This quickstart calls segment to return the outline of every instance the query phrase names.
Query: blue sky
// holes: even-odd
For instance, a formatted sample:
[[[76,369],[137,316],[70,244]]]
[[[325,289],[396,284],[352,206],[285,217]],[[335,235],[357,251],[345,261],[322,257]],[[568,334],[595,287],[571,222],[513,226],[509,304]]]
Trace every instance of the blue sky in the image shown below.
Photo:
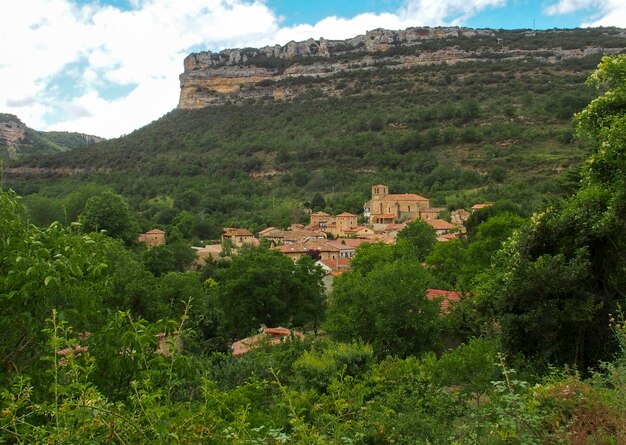
[[[585,26],[626,26],[626,0],[263,0],[6,0],[0,19],[0,81],[5,87],[0,90],[0,111],[16,114],[29,126],[37,129],[77,131],[108,137],[116,137],[149,123],[177,106],[179,88],[178,78],[184,57],[192,51],[278,44],[315,38],[340,39],[352,37],[374,28],[403,29],[410,26],[431,26],[452,25],[473,27],[546,29]]]

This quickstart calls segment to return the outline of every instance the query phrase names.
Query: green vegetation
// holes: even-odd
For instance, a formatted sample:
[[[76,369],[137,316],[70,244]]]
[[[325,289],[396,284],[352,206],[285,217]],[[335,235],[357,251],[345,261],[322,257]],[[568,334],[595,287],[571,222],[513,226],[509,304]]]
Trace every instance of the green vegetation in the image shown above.
[[[421,224],[410,224],[396,245],[377,244],[360,247],[350,272],[341,275],[326,302],[319,270],[308,257],[296,263],[267,248],[245,249],[235,259],[210,262],[198,271],[176,272],[160,264],[146,250],[124,239],[125,229],[94,232],[110,222],[98,210],[109,204],[120,211],[122,223],[130,213],[122,196],[90,186],[56,198],[70,214],[83,206],[79,220],[96,222],[91,225],[53,223],[44,229],[33,225],[15,192],[0,192],[0,360],[0,441],[8,443],[237,443],[376,444],[380,443],[481,444],[618,444],[626,441],[626,323],[623,316],[626,233],[626,56],[604,58],[591,79],[608,90],[575,116],[579,137],[590,152],[580,172],[580,181],[567,196],[547,199],[540,211],[525,219],[519,207],[503,200],[474,214],[467,239],[432,245],[433,233]],[[227,354],[229,342],[254,333],[260,323],[285,325],[305,332],[277,345],[262,344],[241,357]],[[438,300],[427,299],[426,288],[445,284],[469,293],[444,312]],[[191,213],[175,215],[174,244],[182,239],[182,233],[200,233],[206,229]],[[152,202],[164,210],[170,205],[162,198]],[[332,194],[323,203],[331,207]]]
[[[79,133],[54,131],[50,132],[37,131],[27,127],[23,127],[23,138],[16,143],[17,156],[28,156],[58,153],[82,147],[95,140],[101,139]],[[23,124],[17,116],[5,113],[0,113],[0,123],[10,123],[13,128],[16,129]],[[6,141],[0,138],[0,159],[7,159],[9,155],[7,148]]]

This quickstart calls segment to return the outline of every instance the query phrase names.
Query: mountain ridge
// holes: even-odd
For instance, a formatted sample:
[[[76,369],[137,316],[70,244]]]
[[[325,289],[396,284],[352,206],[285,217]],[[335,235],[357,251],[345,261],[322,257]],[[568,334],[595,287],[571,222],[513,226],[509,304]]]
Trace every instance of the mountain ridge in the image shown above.
[[[406,69],[422,65],[529,59],[555,64],[572,59],[581,59],[593,55],[623,52],[626,29],[610,28],[535,31],[529,30],[512,31],[453,27],[420,27],[396,31],[379,28],[346,40],[309,39],[304,41],[258,48],[226,49],[218,52],[204,51],[189,54],[184,61],[184,71],[180,76],[181,90],[178,108],[189,109],[240,102],[249,99],[271,98],[276,101],[298,97],[308,91],[301,83],[323,79],[330,83],[346,74],[384,66],[389,69]],[[333,88],[325,88],[325,95],[342,94]],[[562,42],[558,45],[553,44],[548,37],[558,37]],[[300,79],[300,85],[294,85]]]
[[[91,145],[106,140],[105,138],[76,132],[48,131],[50,132],[38,131],[30,128],[19,119],[16,115],[7,113],[0,113],[0,158],[4,158],[15,159],[22,155],[43,154],[49,154],[66,151],[82,146]]]

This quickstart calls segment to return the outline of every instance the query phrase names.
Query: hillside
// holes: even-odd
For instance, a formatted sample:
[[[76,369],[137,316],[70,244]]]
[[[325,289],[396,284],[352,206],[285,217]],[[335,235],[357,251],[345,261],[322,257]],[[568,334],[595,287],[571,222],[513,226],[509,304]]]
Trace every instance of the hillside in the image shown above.
[[[0,158],[8,159],[14,159],[21,156],[47,154],[67,151],[81,146],[88,145],[103,141],[104,139],[96,136],[88,135],[82,133],[53,131],[49,132],[36,131],[26,126],[17,116],[10,114],[0,113]]]
[[[540,205],[544,196],[569,191],[576,178],[571,173],[586,155],[585,147],[574,141],[571,116],[600,93],[584,83],[603,53],[625,52],[624,30],[603,28],[536,32],[482,30],[474,35],[449,35],[381,48],[349,50],[349,43],[325,42],[329,55],[320,63],[319,51],[308,56],[297,53],[298,44],[276,49],[274,57],[266,57],[258,50],[239,50],[239,62],[231,50],[217,55],[189,56],[185,62],[181,98],[185,93],[191,58],[217,61],[194,75],[210,76],[227,68],[239,77],[252,68],[275,66],[269,70],[315,70],[324,63],[347,59],[355,61],[349,69],[336,70],[330,75],[273,76],[277,80],[261,79],[255,84],[244,84],[232,91],[208,91],[213,99],[202,108],[182,107],[123,138],[103,142],[79,151],[32,158],[11,163],[6,170],[5,181],[23,195],[38,193],[57,199],[85,183],[107,183],[126,196],[147,223],[170,224],[181,211],[189,211],[217,226],[241,224],[255,230],[268,224],[283,225],[303,217],[302,206],[318,192],[325,198],[328,211],[360,212],[373,182],[389,183],[391,192],[415,192],[430,198],[434,204],[456,208],[487,200],[510,199],[529,211]],[[264,89],[285,88],[299,93],[281,96]],[[430,63],[404,64],[395,62],[418,57]],[[468,55],[458,64],[461,52]]]

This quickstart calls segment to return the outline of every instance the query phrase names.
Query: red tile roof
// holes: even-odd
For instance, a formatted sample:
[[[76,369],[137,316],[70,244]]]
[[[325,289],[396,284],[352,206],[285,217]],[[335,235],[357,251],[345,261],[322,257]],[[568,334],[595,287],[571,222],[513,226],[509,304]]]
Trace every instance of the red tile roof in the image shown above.
[[[313,216],[330,216],[330,215],[324,212],[320,211],[316,212],[310,215]]]
[[[495,205],[492,203],[479,203],[474,205],[471,208],[474,210],[482,209],[488,207]]]
[[[385,197],[385,200],[411,201],[428,201],[428,198],[426,198],[416,194],[390,194]]]
[[[290,253],[307,253],[309,250],[309,248],[300,243],[294,243],[296,244],[282,245],[278,247],[276,248],[285,254]]]
[[[453,291],[437,289],[428,289],[427,291],[426,298],[430,300],[441,299],[441,313],[445,314],[449,313],[450,304],[459,301],[461,297],[462,293],[457,291]]]
[[[257,233],[260,235],[264,235],[270,233],[275,230],[278,230],[274,227],[269,227],[267,228],[262,230]]]
[[[332,245],[326,240],[314,239],[308,239],[303,243],[305,247],[323,252],[339,252],[338,248]]]
[[[444,220],[438,219],[434,219],[432,220],[427,220],[426,222],[432,227],[436,230],[449,230],[455,228],[455,226],[448,222]]]
[[[320,262],[333,271],[332,272],[349,270],[351,266],[350,260],[346,258],[339,258],[335,259],[321,259],[317,261]]]
[[[346,239],[340,239],[342,240],[337,240],[327,241],[328,244],[340,250],[354,250],[354,247],[351,246],[346,243],[342,242]]]
[[[244,354],[255,348],[266,341],[271,345],[276,345],[293,335],[300,338],[303,338],[303,334],[297,331],[293,331],[286,328],[278,327],[276,328],[263,328],[262,332],[256,335],[234,342],[231,346],[233,356],[234,355],[239,355]]]
[[[391,224],[387,225],[383,231],[384,232],[400,231],[406,227],[406,223],[401,223],[397,224]]]
[[[232,236],[248,236],[252,237],[253,236],[251,232],[244,228],[224,228],[223,231],[224,231],[223,236],[229,237]]]
[[[335,216],[338,217],[348,217],[352,218],[359,217],[356,215],[351,213],[345,212]]]
[[[361,244],[370,242],[371,241],[364,239],[352,238],[348,238],[346,239],[342,239],[341,242],[346,244],[345,245],[346,247],[355,249],[361,245]]]

